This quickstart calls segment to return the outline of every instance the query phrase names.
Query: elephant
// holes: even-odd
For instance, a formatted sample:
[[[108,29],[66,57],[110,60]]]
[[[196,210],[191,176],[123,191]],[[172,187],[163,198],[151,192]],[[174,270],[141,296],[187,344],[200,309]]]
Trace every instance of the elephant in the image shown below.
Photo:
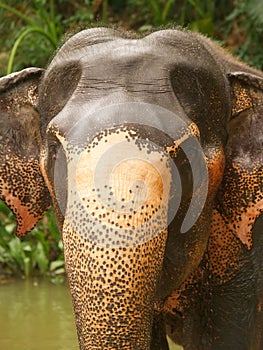
[[[83,30],[71,36],[57,51],[45,70],[34,66],[0,78],[0,198],[13,212],[17,221],[16,236],[22,236],[33,228],[50,206],[54,207],[63,242],[66,268],[72,298],[80,349],[169,350],[167,335],[186,350],[254,350],[263,348],[263,134],[263,73],[239,61],[211,40],[200,34],[181,29],[162,29],[140,36],[111,28],[98,27]]]

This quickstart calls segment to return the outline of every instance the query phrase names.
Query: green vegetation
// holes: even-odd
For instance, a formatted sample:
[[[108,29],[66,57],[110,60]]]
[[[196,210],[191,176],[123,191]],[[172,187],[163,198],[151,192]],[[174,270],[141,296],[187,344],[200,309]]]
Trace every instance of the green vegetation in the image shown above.
[[[263,47],[262,43],[263,35],[263,1],[253,0],[238,0],[236,6],[230,14],[226,19],[226,22],[231,29],[232,27],[232,38],[234,34],[238,39],[236,43],[233,43],[234,48],[233,52],[241,59],[251,65],[263,70]],[[232,46],[232,42],[229,42],[230,46]]]
[[[263,65],[263,49],[262,45],[263,23],[263,2],[255,0],[234,0],[230,1],[224,0],[140,0],[86,0],[82,1],[62,0],[35,0],[31,2],[26,2],[22,0],[9,0],[7,6],[7,1],[0,0],[0,40],[2,49],[0,55],[0,75],[4,75],[8,72],[17,70],[30,66],[36,66],[45,67],[55,48],[59,46],[65,35],[87,27],[102,24],[116,25],[128,30],[143,31],[160,26],[172,25],[186,27],[203,33],[220,41],[235,54],[248,63],[262,69]]]
[[[26,2],[22,0],[8,0],[0,0],[0,41],[1,45],[0,60],[0,76],[30,66],[45,67],[54,51],[63,41],[65,36],[87,27],[103,24],[116,25],[124,29],[142,32],[153,29],[159,26],[180,26],[201,32],[219,41],[228,49],[243,60],[259,69],[263,69],[263,2],[256,0],[201,0],[88,0],[80,1],[66,0],[35,0],[31,2]],[[48,213],[32,232],[20,240],[14,236],[15,224],[13,216],[7,208],[0,202],[0,274],[22,276],[43,275],[48,276],[56,282],[63,278],[64,268],[61,238],[58,233],[52,211]]]
[[[26,15],[22,12],[18,10],[14,7],[9,6],[1,1],[0,3],[0,7],[10,13],[22,20],[26,25],[18,36],[14,43],[10,56],[7,69],[7,74],[11,73],[12,71],[15,55],[19,47],[23,40],[25,40],[28,35],[33,33],[42,37],[47,41],[51,49],[55,50],[57,47],[59,42],[58,41],[62,33],[62,28],[59,21],[59,16],[56,16],[55,11],[55,5],[54,0],[50,0],[48,4],[46,2],[42,3],[36,0],[32,2],[32,11],[35,15]]]
[[[0,201],[0,275],[9,276],[25,277],[36,276],[46,276],[50,278],[52,282],[56,283],[63,282],[65,270],[63,256],[63,248],[61,240],[52,211],[48,213],[30,234],[20,239],[14,235],[16,224],[14,216],[4,204]]]

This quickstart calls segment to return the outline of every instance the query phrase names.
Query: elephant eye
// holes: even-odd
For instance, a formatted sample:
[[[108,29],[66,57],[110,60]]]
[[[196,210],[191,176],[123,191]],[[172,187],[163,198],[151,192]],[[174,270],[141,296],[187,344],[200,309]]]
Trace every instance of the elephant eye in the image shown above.
[[[197,148],[193,148],[189,150],[190,156],[189,154],[189,158],[193,160],[194,161],[200,161],[200,159],[203,155],[201,149]]]
[[[223,145],[226,145],[227,144],[228,136],[228,132],[226,128],[227,127],[222,127],[220,134]]]
[[[196,147],[196,144],[193,144],[192,146],[191,142],[187,141],[182,143],[181,147],[184,153],[186,158],[184,159],[188,161],[195,161],[200,159],[201,153],[201,149],[198,147]]]
[[[57,141],[53,140],[49,143],[48,149],[49,147],[49,155],[50,159],[55,160],[56,160],[57,155],[59,146],[59,143]]]

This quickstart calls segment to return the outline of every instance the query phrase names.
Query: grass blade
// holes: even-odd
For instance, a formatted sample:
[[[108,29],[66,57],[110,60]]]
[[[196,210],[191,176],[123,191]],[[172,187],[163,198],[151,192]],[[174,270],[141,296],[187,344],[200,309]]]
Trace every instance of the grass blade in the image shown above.
[[[55,49],[57,45],[57,43],[58,42],[54,41],[53,37],[49,35],[49,33],[38,27],[31,27],[29,28],[28,28],[20,34],[20,35],[15,42],[15,43],[12,49],[8,63],[7,72],[7,74],[10,74],[12,71],[14,60],[15,55],[19,46],[25,37],[29,34],[34,32],[39,34],[45,37],[51,44]]]

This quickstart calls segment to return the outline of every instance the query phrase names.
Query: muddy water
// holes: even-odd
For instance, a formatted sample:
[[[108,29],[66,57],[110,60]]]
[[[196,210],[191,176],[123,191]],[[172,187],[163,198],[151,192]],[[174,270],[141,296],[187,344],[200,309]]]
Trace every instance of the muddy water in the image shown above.
[[[16,281],[11,283],[0,285],[0,350],[77,350],[78,348],[70,296],[68,288],[62,285],[54,285],[47,281],[35,281],[29,280],[27,281]]]
[[[62,285],[55,285],[43,280],[39,281],[28,280],[24,281],[19,280],[13,282],[0,285],[0,350],[78,350],[78,346],[70,295],[68,288]],[[181,350],[182,348],[170,343],[169,345],[171,350]]]

